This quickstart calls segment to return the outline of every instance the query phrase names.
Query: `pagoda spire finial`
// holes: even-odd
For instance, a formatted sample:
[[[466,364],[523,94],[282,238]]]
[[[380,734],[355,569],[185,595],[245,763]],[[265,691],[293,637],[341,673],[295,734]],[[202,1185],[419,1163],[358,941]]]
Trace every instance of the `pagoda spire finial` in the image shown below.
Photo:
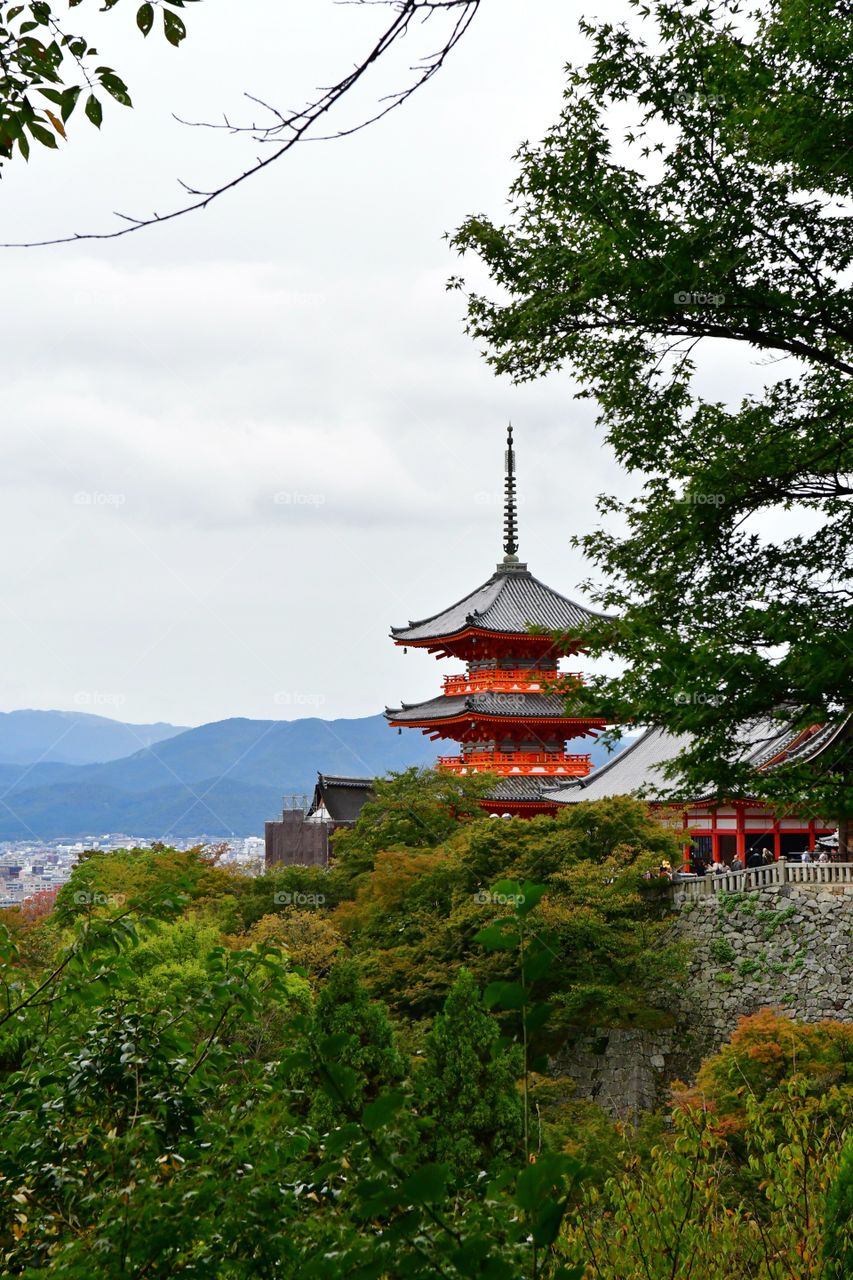
[[[509,422],[507,432],[507,446],[505,456],[504,548],[504,564],[511,565],[518,563],[517,552],[518,548],[517,533],[517,516],[515,482],[515,460],[512,426]]]

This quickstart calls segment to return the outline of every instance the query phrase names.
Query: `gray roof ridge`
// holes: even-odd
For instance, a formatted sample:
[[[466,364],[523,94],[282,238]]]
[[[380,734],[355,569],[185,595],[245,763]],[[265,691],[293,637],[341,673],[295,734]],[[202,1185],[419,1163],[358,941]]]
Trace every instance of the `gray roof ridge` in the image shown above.
[[[325,774],[318,770],[318,782],[326,784],[344,784],[351,785],[368,786],[372,785],[374,781],[374,777],[360,777],[345,775],[335,775]]]
[[[647,742],[650,737],[668,732],[660,726],[650,726],[633,742],[623,750],[614,754],[612,758],[604,764],[593,770],[584,778],[578,780],[579,788],[584,789],[593,782],[609,772],[616,764],[625,760],[641,746]]]
[[[437,611],[433,614],[421,619],[410,620],[406,626],[391,627],[391,635],[425,625],[452,611],[483,590],[500,577],[500,573],[496,570],[487,580],[461,597],[453,603]],[[479,611],[474,610],[475,614]]]

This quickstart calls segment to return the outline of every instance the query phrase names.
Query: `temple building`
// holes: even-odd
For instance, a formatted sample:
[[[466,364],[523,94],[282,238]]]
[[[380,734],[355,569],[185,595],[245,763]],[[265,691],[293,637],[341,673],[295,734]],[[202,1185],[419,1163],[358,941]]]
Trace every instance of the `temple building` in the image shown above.
[[[298,865],[328,866],[330,851],[330,838],[338,828],[353,826],[363,806],[372,796],[372,779],[319,774],[310,805],[305,797],[292,797],[279,818],[265,823],[265,865],[267,870],[277,866]]]
[[[523,816],[557,812],[557,802],[550,793],[558,783],[586,777],[590,770],[589,754],[567,748],[594,736],[606,726],[604,720],[571,710],[571,690],[581,682],[581,673],[560,671],[560,659],[577,655],[581,648],[578,637],[586,621],[597,615],[538,580],[518,558],[514,452],[511,425],[508,430],[505,469],[504,555],[490,578],[456,603],[430,617],[390,631],[397,646],[425,649],[439,658],[449,657],[464,663],[464,671],[444,676],[442,694],[427,701],[385,710],[390,726],[416,728],[434,739],[459,743],[458,753],[439,757],[439,767],[459,774],[491,772],[503,779],[482,803],[490,813]]]
[[[770,850],[776,859],[815,850],[817,841],[825,840],[835,832],[836,823],[819,816],[795,811],[776,812],[765,802],[744,796],[726,803],[709,791],[696,795],[675,810],[672,802],[650,799],[650,808],[684,831],[686,861],[693,853],[715,862],[731,863],[736,856],[744,863],[756,851]],[[690,744],[688,736],[671,734],[660,728],[651,728],[587,778],[549,795],[558,806],[628,794],[649,798],[667,790],[665,766]],[[846,724],[814,725],[806,729],[796,729],[782,721],[761,719],[742,728],[739,743],[756,775],[783,767],[789,762],[815,762],[847,732]]]

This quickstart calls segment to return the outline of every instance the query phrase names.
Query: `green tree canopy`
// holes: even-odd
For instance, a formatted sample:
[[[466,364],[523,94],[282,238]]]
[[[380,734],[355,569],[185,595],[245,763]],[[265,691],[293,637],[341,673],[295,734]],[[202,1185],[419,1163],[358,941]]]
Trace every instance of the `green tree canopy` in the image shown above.
[[[806,765],[754,776],[737,745],[738,727],[765,717],[792,719],[803,728],[845,715],[850,707],[850,592],[853,328],[851,205],[853,158],[849,143],[853,14],[837,0],[765,0],[748,15],[735,0],[694,4],[677,0],[631,1],[641,20],[639,32],[622,23],[580,24],[593,49],[588,64],[570,68],[563,114],[540,145],[521,147],[511,219],[502,226],[483,216],[469,218],[455,236],[454,245],[484,262],[497,293],[469,296],[468,323],[497,372],[527,381],[567,364],[600,411],[599,420],[621,464],[644,478],[642,494],[632,501],[600,500],[602,514],[617,517],[618,534],[603,528],[579,539],[606,582],[597,600],[619,616],[593,625],[588,638],[595,652],[614,652],[627,662],[623,676],[589,681],[589,700],[610,719],[660,725],[692,736],[675,771],[687,793],[710,785],[726,795],[759,793],[812,804],[815,812],[846,815],[852,805],[846,743],[824,757],[819,777]],[[697,391],[697,352],[713,340],[742,355],[774,360],[763,389],[732,404]]]
[[[502,1046],[498,1022],[484,1010],[481,994],[470,971],[462,969],[456,979],[426,1040],[425,1059],[416,1078],[422,1113],[430,1118],[433,1124],[427,1142],[434,1159],[458,1169],[476,1171],[492,1164],[497,1157],[517,1158],[521,1146],[522,1124],[522,1100],[514,1085],[522,1071],[519,1049]]]

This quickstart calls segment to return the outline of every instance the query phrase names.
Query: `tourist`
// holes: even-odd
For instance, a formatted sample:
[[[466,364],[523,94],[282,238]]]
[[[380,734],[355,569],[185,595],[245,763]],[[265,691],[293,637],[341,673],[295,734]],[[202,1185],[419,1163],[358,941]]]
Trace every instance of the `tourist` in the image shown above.
[[[809,850],[804,850],[801,856],[801,863],[808,864],[812,862],[812,858],[811,854]]]
[[[771,865],[775,860],[773,852],[769,847],[765,847],[762,851],[762,859],[765,865]]]
[[[829,861],[829,856],[826,850],[822,850],[816,861],[820,864],[827,864]]]
[[[659,876],[672,880],[672,870],[670,862],[667,860],[663,860],[660,865],[659,870]]]
[[[727,873],[728,868],[724,862],[720,861],[714,864],[714,873],[717,875],[722,875]]]
[[[743,871],[744,867],[743,861],[737,853],[730,864],[730,870],[733,872],[739,872]]]
[[[762,854],[758,849],[754,849],[750,853],[747,859],[746,865],[748,869],[754,869],[764,866],[764,859]]]

